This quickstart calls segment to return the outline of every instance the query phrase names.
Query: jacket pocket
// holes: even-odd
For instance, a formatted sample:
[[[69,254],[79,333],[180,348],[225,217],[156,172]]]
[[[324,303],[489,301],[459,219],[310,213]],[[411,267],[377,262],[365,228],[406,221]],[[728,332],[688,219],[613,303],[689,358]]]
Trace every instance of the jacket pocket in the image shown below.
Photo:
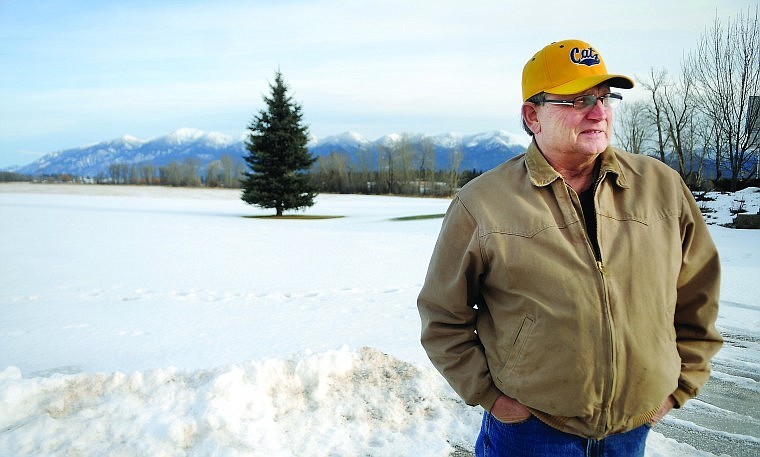
[[[506,381],[506,379],[520,359],[534,326],[535,320],[532,316],[525,315],[521,325],[506,361],[504,368],[499,377],[502,381]]]

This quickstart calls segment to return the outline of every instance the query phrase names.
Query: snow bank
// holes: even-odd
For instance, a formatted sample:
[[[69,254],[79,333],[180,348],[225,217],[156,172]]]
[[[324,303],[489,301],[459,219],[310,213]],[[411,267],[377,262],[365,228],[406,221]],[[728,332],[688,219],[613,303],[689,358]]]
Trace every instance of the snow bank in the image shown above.
[[[380,455],[449,456],[457,446],[469,448],[479,427],[480,412],[463,404],[433,370],[422,369],[367,347],[353,353],[346,348],[317,355],[305,354],[289,360],[273,359],[209,370],[183,371],[171,369],[129,373],[54,375],[48,378],[24,379],[18,368],[6,368],[0,375],[0,450],[0,455],[177,456],[235,456],[250,455],[273,456],[333,456]]]
[[[352,352],[346,347],[316,355],[305,353],[289,360],[271,359],[215,369],[184,371],[173,368],[134,373],[56,374],[49,377],[23,378],[20,369],[11,366],[0,373],[0,456],[76,455],[99,456],[358,456],[469,456],[479,428],[482,409],[467,407],[432,369],[411,365],[369,347]],[[648,440],[647,457],[690,456],[712,456],[652,431]]]

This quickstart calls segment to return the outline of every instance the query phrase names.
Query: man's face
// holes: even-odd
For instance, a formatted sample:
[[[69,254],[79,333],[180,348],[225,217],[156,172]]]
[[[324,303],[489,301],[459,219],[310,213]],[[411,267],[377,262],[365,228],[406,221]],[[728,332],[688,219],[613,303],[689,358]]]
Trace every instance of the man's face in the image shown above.
[[[577,109],[572,106],[547,103],[535,107],[538,133],[534,128],[536,141],[542,152],[564,160],[580,159],[594,157],[604,151],[609,145],[612,134],[612,109],[604,104],[598,99],[594,106]],[[591,94],[600,96],[610,92],[608,85],[600,85],[581,93],[570,95],[564,95],[546,94],[546,100],[570,100],[583,95]]]

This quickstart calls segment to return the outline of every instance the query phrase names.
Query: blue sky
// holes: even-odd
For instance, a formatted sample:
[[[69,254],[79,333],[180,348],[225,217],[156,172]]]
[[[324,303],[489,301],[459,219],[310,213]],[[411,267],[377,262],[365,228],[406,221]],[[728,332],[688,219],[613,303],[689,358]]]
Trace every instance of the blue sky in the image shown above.
[[[691,50],[716,17],[724,21],[746,13],[753,0],[532,1],[522,2],[473,0],[395,1],[282,0],[278,1],[46,0],[0,0],[0,167],[29,163],[47,153],[129,135],[146,140],[186,127],[241,136],[255,112],[263,108],[262,98],[279,67],[303,113],[311,133],[319,138],[352,130],[373,140],[387,133],[476,133],[500,129],[519,133],[520,75],[524,62],[545,44],[572,37],[588,41],[600,51],[610,71],[633,76],[646,76],[651,68],[666,68],[677,74],[682,54]],[[628,98],[642,95],[634,89]]]

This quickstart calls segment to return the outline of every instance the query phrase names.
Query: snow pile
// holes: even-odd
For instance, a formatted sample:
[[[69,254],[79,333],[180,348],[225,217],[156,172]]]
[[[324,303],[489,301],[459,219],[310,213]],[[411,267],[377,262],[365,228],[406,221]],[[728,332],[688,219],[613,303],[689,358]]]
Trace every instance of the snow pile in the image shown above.
[[[9,368],[0,374],[0,450],[3,455],[51,455],[55,454],[101,456],[121,455],[164,456],[179,455],[344,456],[365,455],[413,455],[448,456],[457,446],[468,447],[479,424],[480,414],[457,399],[433,370],[419,368],[367,347],[353,353],[344,348],[317,355],[304,355],[288,360],[273,359],[209,370],[184,371],[169,369],[130,373],[55,375],[49,378],[23,379],[19,369]]]
[[[703,212],[705,219],[708,224],[714,224],[723,225],[732,223],[738,211],[749,214],[760,214],[760,189],[753,187],[741,190],[733,193],[723,192],[710,192],[703,195],[699,193],[696,194],[697,202]]]

